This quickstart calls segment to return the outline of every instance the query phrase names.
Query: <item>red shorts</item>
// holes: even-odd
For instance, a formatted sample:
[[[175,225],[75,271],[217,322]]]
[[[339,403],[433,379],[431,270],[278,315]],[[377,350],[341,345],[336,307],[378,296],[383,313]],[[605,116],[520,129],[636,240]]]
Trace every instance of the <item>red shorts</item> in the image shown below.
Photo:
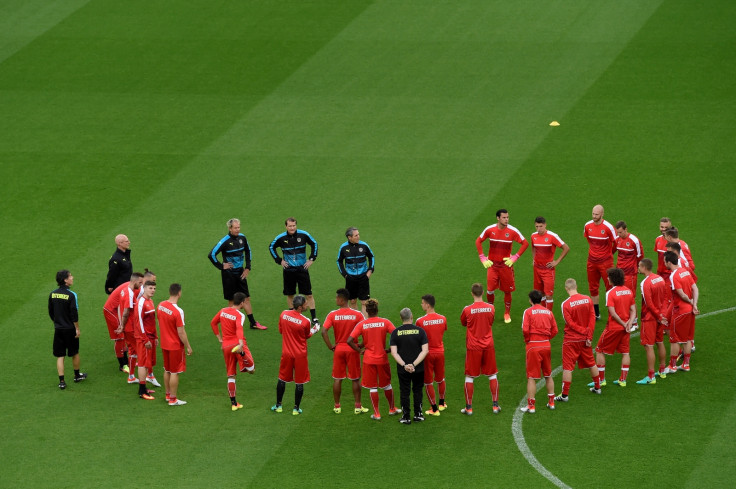
[[[308,359],[306,354],[298,357],[294,357],[282,354],[279,369],[279,380],[286,382],[294,382],[297,384],[304,384],[310,381],[310,374],[308,366]]]
[[[124,331],[123,333],[129,355],[129,356],[137,357],[137,343],[133,332]]]
[[[504,292],[511,292],[515,290],[515,286],[514,271],[513,267],[509,267],[501,262],[501,265],[495,265],[487,270],[487,290],[492,291],[499,289]]]
[[[445,380],[445,357],[444,352],[435,352],[433,353],[428,353],[424,360],[424,381],[425,385],[432,384],[433,380],[439,383]]]
[[[498,370],[496,365],[495,348],[492,346],[483,350],[466,350],[465,371],[465,376],[474,378],[482,375],[489,376],[497,374]]]
[[[589,368],[596,365],[591,346],[586,346],[586,341],[579,341],[567,343],[563,342],[562,351],[562,362],[563,370],[573,371],[577,362],[577,364],[579,369]]]
[[[363,366],[362,387],[370,389],[387,388],[391,383],[391,371],[388,363],[380,364],[367,364],[363,361]]]
[[[534,289],[542,292],[546,297],[551,298],[553,297],[555,277],[555,269],[542,269],[537,267],[533,267],[533,287]]]
[[[162,349],[162,353],[164,368],[166,372],[178,374],[179,373],[183,373],[186,369],[186,357],[184,349],[170,350]]]
[[[674,313],[670,329],[670,342],[682,343],[686,343],[694,339],[695,316],[690,312],[680,314]]]
[[[551,348],[549,342],[544,342],[542,343],[533,343],[527,344],[526,351],[526,368],[527,378],[537,379],[541,379],[543,376],[548,378],[551,374]]]
[[[629,353],[630,349],[630,333],[628,333],[622,329],[613,330],[606,328],[601,335],[596,346],[596,352],[611,355],[617,352],[620,353]]]
[[[606,290],[609,290],[611,287],[608,280],[607,274],[607,270],[613,266],[613,259],[612,257],[604,263],[595,263],[587,262],[587,272],[590,296],[599,296],[599,290],[600,280],[602,279]]]
[[[136,343],[137,363],[138,367],[144,367],[148,369],[150,374],[152,369],[156,364],[156,349],[155,344],[149,349],[144,346],[147,341],[141,340],[137,340]]]
[[[107,325],[109,336],[111,340],[120,340],[124,339],[124,335],[121,331],[120,335],[114,332],[120,325],[120,320],[116,313],[110,311],[104,308],[103,307],[103,312],[105,320]]]
[[[351,380],[359,380],[361,375],[360,357],[359,353],[351,348],[350,350],[334,350],[332,376],[334,379],[341,380],[347,378]]]
[[[659,323],[655,320],[642,320],[641,324],[640,339],[641,346],[652,346],[656,343],[662,343],[663,341],[664,325]]]
[[[634,296],[634,298],[636,298],[637,290],[637,276],[638,275],[635,274],[631,275],[625,275],[624,278],[624,286],[628,288],[633,292]]]
[[[243,345],[243,354],[237,353],[233,353],[232,350],[238,343],[234,343],[227,345],[222,345],[223,354],[226,366],[227,374],[228,377],[235,377],[238,371],[243,372],[247,370],[250,371],[254,369],[254,362],[250,351],[247,345]]]

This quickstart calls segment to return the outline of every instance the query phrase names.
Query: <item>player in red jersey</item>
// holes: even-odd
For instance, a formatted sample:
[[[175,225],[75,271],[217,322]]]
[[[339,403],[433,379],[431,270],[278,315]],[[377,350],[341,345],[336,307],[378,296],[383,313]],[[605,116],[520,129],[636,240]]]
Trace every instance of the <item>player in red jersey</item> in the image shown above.
[[[667,229],[673,226],[669,217],[661,217],[659,225],[660,235],[655,239],[654,250],[657,254],[658,262],[657,270],[656,274],[662,277],[665,281],[669,281],[669,269],[665,266],[663,256],[666,251],[666,245],[667,241],[664,235]]]
[[[681,254],[686,260],[691,271],[694,272],[695,268],[695,264],[692,257],[691,251],[688,244],[684,241],[679,238],[679,230],[675,227],[671,227],[665,231],[664,236],[665,240],[669,243],[677,243],[681,248]]]
[[[505,306],[504,323],[511,323],[510,310],[512,298],[512,293],[515,289],[515,282],[513,266],[520,256],[528,248],[529,244],[519,230],[509,224],[509,217],[507,209],[499,209],[496,213],[497,223],[485,228],[476,241],[476,246],[481,262],[487,270],[487,287],[486,298],[489,304],[494,304],[496,288],[504,291],[504,302]],[[521,244],[517,254],[511,254],[514,241]],[[484,255],[483,244],[485,240],[489,241],[488,255]]]
[[[675,373],[678,369],[676,362],[682,348],[683,362],[679,369],[690,372],[690,357],[692,349],[691,342],[694,336],[695,316],[699,314],[698,305],[699,291],[691,272],[685,268],[678,266],[678,257],[674,252],[668,251],[664,257],[665,263],[671,272],[670,279],[671,288],[673,292],[673,306],[672,319],[670,327],[670,343],[671,347],[669,367],[664,372],[669,373]]]
[[[120,324],[115,332],[122,332],[128,352],[128,384],[137,384],[138,380],[135,374],[137,363],[136,342],[133,329],[133,309],[137,300],[139,291],[144,281],[142,273],[134,272],[131,276],[131,281],[120,292],[120,300],[118,308],[118,316],[120,316]]]
[[[166,393],[166,399],[170,406],[186,405],[186,401],[177,398],[179,379],[179,374],[186,370],[186,355],[192,355],[192,350],[185,329],[184,311],[178,305],[182,289],[180,284],[174,283],[169,286],[169,299],[160,303],[157,309],[159,324],[162,352],[164,363],[164,382]]]
[[[350,295],[348,289],[342,288],[336,291],[336,303],[339,309],[330,312],[325,319],[321,334],[328,349],[334,352],[332,369],[334,406],[333,411],[337,414],[341,414],[341,407],[340,403],[342,382],[346,377],[352,381],[352,390],[354,398],[354,414],[360,414],[370,411],[361,405],[360,368],[360,354],[351,348],[347,343],[347,339],[357,324],[365,318],[361,312],[348,307]],[[335,346],[330,340],[328,332],[332,328],[334,332]]]
[[[574,279],[570,278],[565,281],[565,289],[569,296],[562,304],[562,312],[565,323],[562,351],[562,391],[560,395],[555,397],[555,401],[568,402],[569,398],[569,392],[572,380],[572,373],[577,363],[579,369],[588,368],[593,381],[590,391],[596,394],[601,394],[599,379],[599,372],[592,353],[591,347],[595,326],[595,314],[591,298],[578,293],[577,283]]]
[[[156,309],[152,299],[156,289],[156,283],[152,281],[145,281],[142,288],[143,293],[136,303],[133,319],[133,328],[136,341],[136,350],[138,367],[139,397],[146,400],[153,400],[152,391],[146,389],[146,381],[148,376],[153,374],[153,367],[156,362],[156,348],[159,342],[156,327]]]
[[[553,299],[555,276],[555,267],[563,260],[570,250],[569,246],[555,233],[547,230],[546,218],[540,216],[535,219],[535,225],[536,231],[531,235],[530,240],[533,252],[533,287],[537,290],[542,291],[544,295],[542,302],[550,311],[553,307]],[[556,260],[554,257],[557,248],[563,249],[560,255]]]
[[[664,378],[667,374],[663,372],[666,366],[666,352],[663,341],[664,329],[668,322],[666,315],[667,302],[670,294],[663,278],[652,272],[653,264],[651,260],[644,258],[639,262],[638,269],[639,273],[645,276],[640,285],[642,295],[641,312],[641,326],[640,343],[645,347],[648,367],[648,375],[641,380],[637,381],[637,384],[656,384],[655,369],[655,357],[654,346],[657,346],[660,362],[658,374]]]
[[[603,219],[604,209],[602,205],[595,205],[592,210],[592,219],[584,225],[584,235],[589,244],[589,250],[587,262],[587,274],[591,298],[593,302],[596,318],[600,319],[599,300],[599,291],[600,281],[603,280],[605,289],[609,291],[610,285],[607,276],[607,270],[613,266],[613,253],[616,248],[616,233],[612,225]]]
[[[622,354],[621,376],[614,383],[622,387],[626,387],[626,381],[630,365],[630,332],[636,318],[636,307],[633,293],[629,288],[624,286],[624,272],[618,268],[612,268],[607,271],[608,279],[613,286],[606,294],[606,303],[609,313],[609,317],[605,328],[598,341],[596,348],[596,359],[598,366],[600,383],[601,387],[606,385],[605,374],[605,355],[612,355],[617,352]]]
[[[446,401],[445,360],[443,338],[444,334],[447,329],[447,321],[445,316],[436,313],[434,308],[436,303],[435,297],[430,294],[422,296],[421,305],[425,315],[416,320],[416,325],[422,328],[427,335],[429,352],[424,361],[424,385],[431,408],[424,413],[438,417],[440,412],[447,408]],[[439,394],[439,403],[437,400],[433,382],[437,382]]]
[[[522,412],[535,413],[536,381],[544,377],[548,396],[547,408],[555,410],[554,381],[552,377],[551,366],[551,347],[550,340],[558,334],[558,328],[553,313],[541,304],[543,293],[537,290],[532,290],[529,294],[529,300],[531,307],[524,311],[522,323],[522,330],[526,347],[527,393],[527,406],[519,408]]]
[[[624,270],[625,280],[624,286],[629,287],[636,296],[636,289],[638,265],[639,261],[643,258],[643,253],[640,241],[636,236],[628,232],[626,222],[621,220],[617,222],[615,226],[617,235],[616,242],[616,251],[618,256],[616,267]]]
[[[496,363],[495,352],[492,330],[492,326],[495,316],[495,309],[493,305],[482,301],[483,288],[481,284],[475,283],[471,288],[473,303],[465,307],[461,314],[461,323],[466,329],[465,392],[466,406],[460,412],[467,415],[473,415],[472,405],[474,390],[474,379],[481,375],[488,376],[493,405],[492,404],[493,414],[499,414],[501,409],[498,403],[499,391],[497,376],[498,371]]]
[[[110,339],[113,341],[115,354],[119,364],[119,370],[129,374],[128,358],[124,334],[121,327],[120,304],[121,297],[124,289],[128,288],[130,281],[128,281],[115,288],[110,294],[103,307],[103,315],[107,326]]]
[[[387,319],[378,317],[378,301],[372,298],[362,302],[368,318],[358,323],[347,339],[348,345],[356,351],[363,351],[363,366],[362,387],[369,389],[371,402],[374,410],[371,419],[380,420],[378,388],[382,388],[389,405],[389,415],[395,415],[402,412],[395,407],[394,396],[391,383],[391,373],[387,354],[386,337],[397,328]],[[362,337],[362,345],[357,342],[359,337]]]
[[[245,308],[246,295],[241,292],[234,292],[232,300],[233,304],[218,311],[211,321],[212,330],[220,343],[224,358],[228,377],[227,386],[233,412],[243,408],[242,404],[238,403],[236,399],[236,375],[238,371],[253,374],[255,370],[254,361],[244,336],[243,327],[246,316],[242,312]]]
[[[307,351],[307,340],[321,328],[318,322],[312,326],[312,322],[301,313],[309,308],[304,295],[299,294],[294,296],[292,303],[293,309],[286,310],[281,313],[278,326],[279,332],[282,336],[282,350],[277,387],[276,404],[270,409],[278,413],[282,412],[282,402],[287,382],[295,382],[295,401],[292,414],[297,415],[302,413],[300,406],[304,390],[304,384],[310,381]]]
[[[155,355],[153,358],[153,363],[146,378],[146,382],[151,384],[156,387],[161,387],[161,385],[156,378],[153,372],[153,368],[157,363],[157,358]],[[149,281],[156,282],[157,278],[154,272],[150,271],[148,268],[144,268],[143,282]],[[143,293],[142,287],[140,288],[136,297],[135,302],[137,305],[137,301],[142,297]]]

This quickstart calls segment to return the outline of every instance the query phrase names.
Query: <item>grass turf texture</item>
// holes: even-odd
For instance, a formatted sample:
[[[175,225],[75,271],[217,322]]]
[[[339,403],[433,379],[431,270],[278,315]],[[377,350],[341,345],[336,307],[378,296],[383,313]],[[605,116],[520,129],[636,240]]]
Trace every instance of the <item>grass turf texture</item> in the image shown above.
[[[292,485],[370,487],[387,484],[484,486],[490,480],[502,487],[551,485],[530,467],[517,450],[510,429],[512,412],[525,393],[523,341],[517,329],[531,281],[529,253],[519,261],[511,324],[495,326],[503,414],[492,417],[487,382],[477,381],[474,417],[461,417],[464,333],[456,320],[472,282],[485,279],[472,242],[501,206],[511,210],[511,223],[528,235],[540,213],[573,249],[558,269],[557,305],[564,297],[561,281],[573,275],[585,291],[583,226],[594,203],[604,203],[609,222],[624,218],[650,255],[660,216],[670,216],[695,252],[703,313],[733,306],[725,293],[730,260],[719,253],[732,238],[724,208],[733,202],[734,102],[733,6],[731,2],[596,2],[583,4],[523,2],[257,2],[38,2],[6,2],[0,51],[0,177],[4,183],[0,265],[6,281],[0,319],[6,336],[1,354],[3,485],[36,487],[51,479],[59,487],[123,487],[144,461],[147,480],[187,487],[232,483],[261,488]],[[333,308],[333,290],[342,285],[333,261],[346,226],[357,225],[378,256],[372,289],[384,315],[398,323],[398,309],[409,305],[418,316],[420,294],[432,292],[451,323],[446,338],[449,412],[418,426],[403,427],[388,416],[379,423],[350,414],[349,386],[343,386],[344,415],[333,415],[329,355],[318,336],[310,341],[311,382],[306,387],[302,417],[271,414],[280,347],[275,321],[284,304],[280,273],[266,249],[288,214],[319,240],[321,256],[311,270],[320,318]],[[722,344],[734,343],[727,313],[699,321],[693,371],[646,387],[633,384],[646,373],[643,349],[633,340],[631,382],[625,390],[609,386],[600,398],[585,393],[588,372],[575,372],[570,403],[524,418],[524,432],[531,450],[545,466],[571,487],[659,487],[662,479],[681,487],[731,486],[736,476],[728,457],[736,400],[722,385]],[[158,303],[173,280],[183,284],[188,333],[195,351],[179,386],[185,408],[140,401],[117,370],[102,318],[104,267],[119,231],[131,236],[135,269],[148,267],[159,273]],[[238,215],[255,253],[250,281],[256,318],[271,329],[246,333],[257,364],[256,376],[238,376],[240,412],[229,411],[221,355],[207,323],[222,305],[219,275],[204,256]],[[52,331],[44,309],[56,269],[71,268],[81,305],[82,363],[90,378],[59,393],[50,351]],[[609,359],[608,379],[615,379],[621,359]],[[554,365],[559,364],[560,337],[554,343]],[[284,396],[289,408],[294,386]]]

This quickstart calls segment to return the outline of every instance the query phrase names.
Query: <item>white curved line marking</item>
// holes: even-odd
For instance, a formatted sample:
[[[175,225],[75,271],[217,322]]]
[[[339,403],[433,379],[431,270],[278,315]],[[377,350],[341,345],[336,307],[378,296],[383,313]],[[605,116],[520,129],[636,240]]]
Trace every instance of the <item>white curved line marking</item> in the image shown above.
[[[519,409],[527,404],[527,394],[521,400],[514,413],[512,424],[512,433],[518,448],[524,457],[532,467],[544,477],[558,487],[562,489],[572,489],[542,465],[534,455],[526,443],[523,433],[523,414]],[[733,311],[736,311],[736,306],[724,309],[715,311],[699,315],[698,319]],[[562,371],[562,366],[558,366],[552,372],[552,377],[554,377]],[[545,381],[541,378],[536,385],[538,391],[545,385]],[[638,336],[640,332],[635,332],[632,337]]]

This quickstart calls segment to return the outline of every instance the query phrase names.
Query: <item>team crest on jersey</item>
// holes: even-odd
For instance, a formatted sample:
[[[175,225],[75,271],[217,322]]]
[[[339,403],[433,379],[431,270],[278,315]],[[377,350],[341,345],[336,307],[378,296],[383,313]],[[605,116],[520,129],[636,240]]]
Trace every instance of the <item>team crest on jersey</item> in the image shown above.
[[[602,229],[601,232],[602,236],[603,235],[605,234],[605,230]]]
[[[361,246],[359,249],[359,252],[363,252],[363,248]]]
[[[626,244],[626,246],[631,246],[631,243],[627,241]]]
[[[297,238],[297,242],[301,242],[301,238]]]
[[[509,233],[505,233],[505,237],[509,237],[510,236]]]
[[[545,242],[548,242],[549,240],[548,236],[547,238],[546,236],[544,239]]]
[[[242,239],[238,239],[239,244],[243,245],[241,244],[243,244],[243,240]]]

